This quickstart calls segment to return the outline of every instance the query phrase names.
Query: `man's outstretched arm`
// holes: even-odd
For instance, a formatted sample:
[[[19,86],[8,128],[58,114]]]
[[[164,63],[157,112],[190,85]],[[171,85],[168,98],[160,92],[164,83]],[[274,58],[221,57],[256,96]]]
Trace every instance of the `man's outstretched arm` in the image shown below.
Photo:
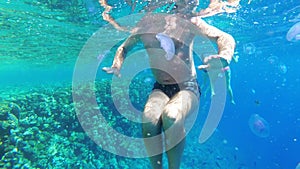
[[[114,58],[113,63],[111,67],[103,67],[102,69],[108,73],[112,73],[118,76],[120,76],[120,72],[119,72],[121,68],[124,61],[125,56],[127,52],[128,51],[135,45],[136,45],[139,40],[139,36],[137,35],[132,35],[128,37],[125,42],[120,45],[117,50]]]
[[[200,28],[201,32],[209,38],[211,39],[215,39],[218,46],[218,57],[222,58],[226,60],[228,64],[231,62],[236,44],[234,39],[230,34],[226,33],[215,27],[208,24],[203,20],[199,17],[193,17],[191,20],[191,22]]]

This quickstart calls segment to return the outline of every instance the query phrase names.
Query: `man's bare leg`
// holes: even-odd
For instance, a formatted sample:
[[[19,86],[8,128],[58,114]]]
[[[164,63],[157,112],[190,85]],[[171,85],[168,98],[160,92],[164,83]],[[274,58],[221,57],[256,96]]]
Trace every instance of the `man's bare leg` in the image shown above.
[[[168,151],[167,152],[168,161],[169,169],[180,169],[181,157],[183,153],[185,142],[185,132],[184,123],[187,116],[198,108],[199,101],[196,95],[190,91],[183,90],[177,94],[169,101],[164,110],[162,116],[162,120],[163,128],[165,132],[165,146]]]
[[[235,103],[233,95],[233,92],[231,86],[231,70],[230,69],[226,71],[225,74],[226,80],[227,90],[229,93],[229,94],[231,101],[232,104],[236,104]]]
[[[162,122],[161,117],[163,110],[169,99],[164,93],[158,90],[154,90],[150,95],[144,109],[143,120],[144,121],[143,126],[143,137],[146,138],[156,136],[162,133]],[[144,140],[145,146],[149,155],[150,155],[156,152],[163,152],[163,144],[162,135],[156,138],[158,140],[151,140],[151,141],[146,139]],[[162,169],[162,154],[158,154],[149,158],[151,165],[153,169]]]

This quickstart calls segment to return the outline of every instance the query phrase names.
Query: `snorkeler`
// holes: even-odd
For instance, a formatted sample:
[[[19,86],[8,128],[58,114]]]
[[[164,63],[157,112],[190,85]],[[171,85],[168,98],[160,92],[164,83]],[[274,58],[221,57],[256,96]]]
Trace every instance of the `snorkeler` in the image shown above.
[[[211,80],[210,84],[211,96],[212,97],[215,95],[214,84],[216,80],[217,79],[213,77],[220,77],[224,73],[226,81],[226,85],[230,98],[232,104],[235,104],[233,93],[231,85],[231,70],[227,62],[222,61],[222,63],[224,67],[215,69],[216,68],[211,67],[209,63],[206,63],[206,65],[200,65],[197,67],[199,70],[203,70],[205,74],[204,75],[204,81],[203,83],[207,82],[209,77],[208,76],[207,73],[209,72],[212,74],[216,74],[211,76],[210,77],[211,77],[210,81]],[[238,57],[232,57],[235,59],[232,59],[236,62],[238,61]],[[208,87],[204,92],[205,96],[208,91]],[[205,87],[203,86],[205,85],[201,86],[201,89]]]
[[[184,148],[186,131],[184,125],[187,117],[198,110],[200,99],[200,94],[193,57],[193,38],[197,32],[216,42],[218,46],[218,54],[204,58],[205,64],[211,68],[221,69],[225,66],[215,63],[221,60],[227,62],[227,67],[233,56],[235,46],[235,42],[232,36],[214,27],[209,25],[199,17],[195,17],[190,9],[187,1],[177,1],[177,7],[172,15],[163,15],[160,17],[150,14],[145,15],[137,25],[131,32],[131,34],[117,50],[111,67],[104,67],[103,71],[120,76],[120,70],[127,53],[141,41],[148,52],[150,67],[154,68],[152,72],[156,81],[154,84],[152,92],[149,96],[144,108],[143,117],[144,122],[142,128],[145,146],[148,153],[150,162],[153,169],[161,169],[163,165],[162,159],[163,147],[165,147],[168,160],[168,165],[170,169],[179,169]],[[191,27],[187,27],[190,22],[197,26],[193,30]],[[157,140],[147,140],[152,136]],[[161,152],[159,155],[153,152]]]
[[[235,104],[233,93],[231,86],[231,71],[229,65],[232,59],[236,62],[238,62],[238,56],[234,56],[235,42],[232,36],[208,24],[204,21],[198,17],[194,17],[190,20],[201,29],[204,35],[206,35],[211,39],[217,39],[217,43],[219,48],[219,54],[217,55],[212,55],[205,57],[204,56],[203,63],[206,65],[201,65],[197,67],[199,70],[203,70],[207,73],[211,73],[211,79],[210,83],[211,89],[211,96],[214,96],[215,94],[214,88],[214,84],[217,78],[223,73],[225,74],[227,90],[229,94],[231,101],[232,104]],[[212,62],[216,59],[220,59],[221,63],[222,63],[221,68],[219,64],[215,64]]]
[[[112,66],[102,68],[108,73],[113,73],[118,76],[126,54],[139,41],[143,42],[149,56],[149,62],[151,66],[159,69],[153,69],[152,71],[156,81],[144,109],[143,120],[148,123],[143,123],[143,137],[146,138],[156,136],[162,133],[162,131],[168,130],[168,133],[164,133],[164,138],[160,137],[156,142],[148,142],[145,138],[145,145],[149,155],[161,148],[161,153],[164,145],[165,145],[168,160],[169,168],[176,169],[180,167],[181,157],[184,149],[185,139],[185,132],[184,123],[187,116],[197,110],[200,100],[200,96],[192,52],[192,35],[191,30],[186,29],[177,23],[179,16],[181,19],[182,15],[174,15],[166,17],[164,25],[158,25],[146,24],[155,22],[158,18],[154,17],[150,15],[143,18],[137,29],[133,33],[117,50]],[[216,40],[219,47],[219,54],[213,58],[208,56],[206,64],[212,62],[221,58],[228,63],[231,61],[235,45],[235,41],[230,35],[225,33],[214,27],[207,24],[199,18],[193,18],[189,17],[183,19],[190,19],[200,30],[205,35],[212,39]],[[157,37],[162,31],[166,37],[173,37],[174,46],[176,47],[174,55],[169,59],[165,56],[168,51],[160,53],[151,49],[156,48],[160,48],[162,44]],[[149,157],[151,164],[154,169],[162,168],[162,154],[160,154]],[[154,34],[139,34],[143,29],[151,30]],[[150,27],[144,28],[145,25]],[[178,32],[182,32],[180,35]]]

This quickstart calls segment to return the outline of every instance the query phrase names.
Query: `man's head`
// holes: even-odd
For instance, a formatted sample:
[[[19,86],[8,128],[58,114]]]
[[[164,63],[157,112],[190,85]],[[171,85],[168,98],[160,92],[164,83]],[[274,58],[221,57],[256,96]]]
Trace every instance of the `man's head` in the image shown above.
[[[185,18],[190,18],[194,15],[199,4],[199,0],[174,0],[176,7],[173,12],[173,13],[178,14]]]

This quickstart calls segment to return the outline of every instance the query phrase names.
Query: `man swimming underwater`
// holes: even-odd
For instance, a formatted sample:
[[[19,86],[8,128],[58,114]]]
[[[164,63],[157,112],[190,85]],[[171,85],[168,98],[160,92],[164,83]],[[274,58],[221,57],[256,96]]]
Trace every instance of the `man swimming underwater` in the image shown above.
[[[214,55],[205,59],[204,63],[212,68],[219,69],[223,68],[222,64],[214,64],[220,60],[229,64],[233,55],[235,46],[235,42],[232,36],[214,27],[209,25],[199,17],[194,17],[191,8],[189,1],[176,1],[177,8],[174,10],[172,15],[160,15],[163,17],[159,17],[150,13],[145,16],[130,33],[132,33],[123,44],[121,44],[117,50],[112,66],[103,68],[104,71],[120,76],[120,70],[127,53],[139,42],[143,43],[149,56],[149,63],[156,81],[154,85],[151,93],[144,108],[143,117],[143,138],[158,136],[155,141],[150,141],[145,138],[145,146],[150,157],[149,158],[153,169],[161,169],[163,165],[162,158],[162,154],[153,155],[153,152],[164,152],[162,147],[165,147],[168,160],[168,165],[170,169],[176,169],[180,168],[181,158],[184,149],[186,132],[184,126],[186,118],[192,113],[198,110],[200,93],[196,78],[197,78],[193,57],[193,40],[196,34],[201,34],[206,36],[217,43],[219,49],[218,54]],[[189,23],[192,23],[197,26],[190,27]],[[164,137],[160,134],[164,132]]]

